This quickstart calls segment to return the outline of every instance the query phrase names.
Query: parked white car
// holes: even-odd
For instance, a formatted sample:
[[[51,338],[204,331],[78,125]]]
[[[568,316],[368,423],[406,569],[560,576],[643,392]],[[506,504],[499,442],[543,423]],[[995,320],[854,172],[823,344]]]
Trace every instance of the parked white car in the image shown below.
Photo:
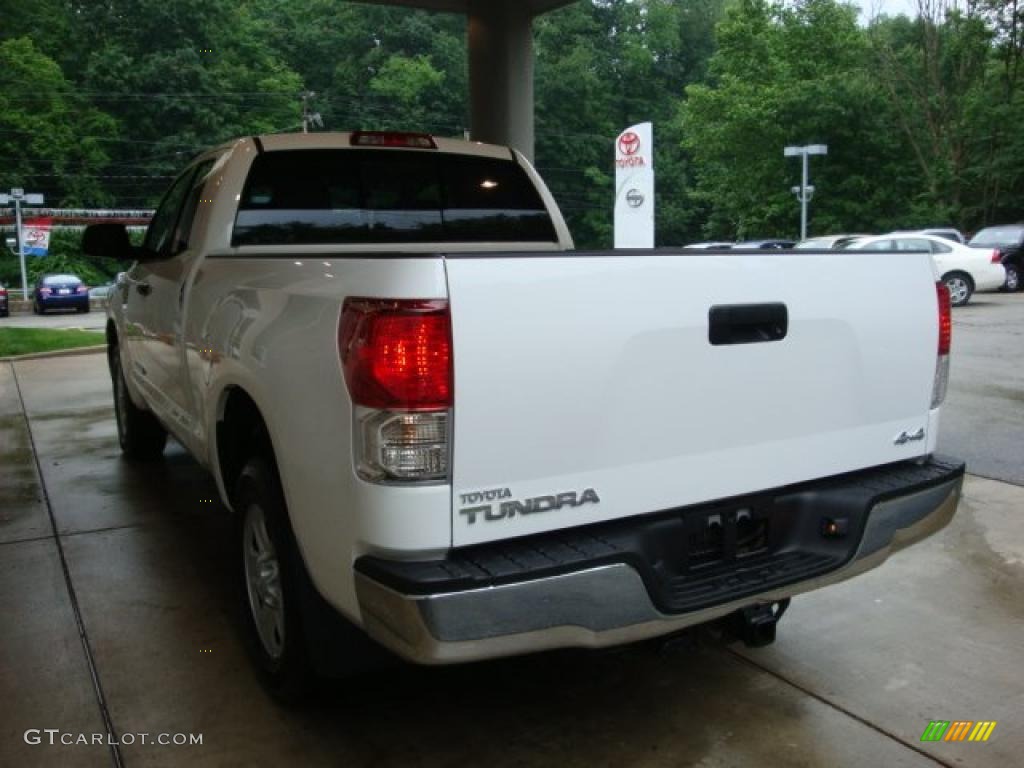
[[[966,305],[975,292],[997,291],[1003,286],[1006,276],[999,251],[967,247],[939,236],[894,233],[857,240],[845,247],[850,250],[871,251],[927,251],[931,253],[938,275],[949,290],[952,306]]]

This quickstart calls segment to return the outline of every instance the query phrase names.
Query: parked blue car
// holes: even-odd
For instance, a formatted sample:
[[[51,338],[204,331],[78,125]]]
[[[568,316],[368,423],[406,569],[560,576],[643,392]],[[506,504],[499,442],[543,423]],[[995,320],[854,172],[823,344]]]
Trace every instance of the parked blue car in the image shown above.
[[[42,314],[49,310],[56,309],[74,309],[81,313],[89,313],[89,299],[88,288],[78,276],[63,274],[41,276],[35,285],[33,291],[33,311],[37,314]]]

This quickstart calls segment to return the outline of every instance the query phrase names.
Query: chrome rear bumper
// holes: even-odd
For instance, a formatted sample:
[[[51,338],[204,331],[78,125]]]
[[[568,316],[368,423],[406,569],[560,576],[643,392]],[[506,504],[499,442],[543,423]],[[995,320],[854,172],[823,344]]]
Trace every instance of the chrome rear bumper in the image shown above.
[[[963,474],[962,464],[957,474],[931,487],[882,501],[870,509],[863,532],[852,556],[844,564],[825,574],[687,613],[669,614],[657,608],[639,572],[626,562],[603,564],[556,575],[479,588],[433,594],[404,594],[356,569],[356,588],[364,629],[381,644],[410,661],[427,664],[457,663],[567,647],[600,648],[652,638],[722,617],[754,603],[771,603],[848,579],[880,565],[892,553],[941,530],[953,517],[960,497]]]

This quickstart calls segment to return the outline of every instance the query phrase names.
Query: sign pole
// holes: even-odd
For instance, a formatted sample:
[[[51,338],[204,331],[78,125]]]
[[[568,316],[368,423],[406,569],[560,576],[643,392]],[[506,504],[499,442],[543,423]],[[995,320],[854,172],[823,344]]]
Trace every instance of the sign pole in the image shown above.
[[[801,225],[800,234],[801,240],[807,239],[807,213],[808,197],[807,193],[808,181],[808,155],[805,151],[802,155],[802,170],[801,193]]]
[[[16,215],[16,231],[18,251],[22,282],[23,299],[28,301],[28,288],[23,236],[22,227],[21,204],[21,195],[14,195]]]

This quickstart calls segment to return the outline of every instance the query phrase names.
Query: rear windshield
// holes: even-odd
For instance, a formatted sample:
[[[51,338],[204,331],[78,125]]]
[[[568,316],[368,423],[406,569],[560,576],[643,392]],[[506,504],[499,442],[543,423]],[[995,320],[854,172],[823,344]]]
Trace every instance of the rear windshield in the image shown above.
[[[429,152],[357,150],[296,150],[267,152],[255,157],[240,201],[232,239],[232,245],[422,243],[441,242],[556,242],[555,230],[539,194],[521,167],[513,161]]]
[[[50,275],[43,278],[43,283],[47,285],[70,283],[76,283],[81,282],[79,278],[73,275]]]
[[[986,228],[982,230],[975,235],[970,242],[971,245],[988,245],[1015,244],[1020,241],[1024,230],[1021,226],[1002,226]]]

